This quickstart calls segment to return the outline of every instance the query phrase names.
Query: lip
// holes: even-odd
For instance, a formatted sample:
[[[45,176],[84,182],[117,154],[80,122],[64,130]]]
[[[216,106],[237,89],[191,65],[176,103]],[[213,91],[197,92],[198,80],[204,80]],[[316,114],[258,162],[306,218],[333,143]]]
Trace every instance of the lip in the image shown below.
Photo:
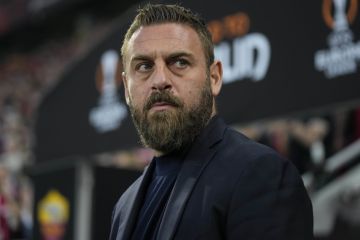
[[[173,105],[166,102],[158,102],[154,104],[153,104],[151,108],[153,110],[159,111],[175,107]]]

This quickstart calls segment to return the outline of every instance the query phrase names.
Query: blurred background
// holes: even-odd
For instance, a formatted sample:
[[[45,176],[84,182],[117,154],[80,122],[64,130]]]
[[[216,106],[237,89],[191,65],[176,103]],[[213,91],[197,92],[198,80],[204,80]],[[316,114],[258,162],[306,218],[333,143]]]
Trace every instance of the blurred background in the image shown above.
[[[120,195],[150,161],[153,155],[152,150],[141,147],[124,100],[121,79],[122,66],[119,51],[123,36],[141,1],[57,0],[0,0],[0,240],[19,239],[73,239],[77,240],[108,239],[112,207]],[[257,141],[270,146],[295,164],[302,176],[313,203],[314,211],[314,233],[318,240],[360,239],[360,4],[358,0],[320,0],[292,1],[280,0],[262,1],[258,0],[189,1],[183,0],[182,5],[200,13],[206,21],[213,36],[216,57],[224,63],[224,83],[221,95],[217,99],[221,116],[237,130]]]

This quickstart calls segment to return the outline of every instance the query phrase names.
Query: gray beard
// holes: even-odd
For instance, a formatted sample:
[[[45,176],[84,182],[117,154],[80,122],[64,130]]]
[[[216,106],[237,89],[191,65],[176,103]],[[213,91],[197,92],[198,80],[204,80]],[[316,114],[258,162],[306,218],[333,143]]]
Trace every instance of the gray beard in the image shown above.
[[[185,108],[181,100],[174,96],[166,90],[155,92],[149,97],[144,107],[141,111],[133,106],[130,100],[129,106],[134,123],[143,145],[163,153],[164,154],[176,151],[181,151],[190,145],[200,133],[207,124],[212,114],[213,98],[210,86],[210,80],[208,79],[201,93],[198,103],[193,106],[189,109]],[[152,105],[157,102],[166,102],[174,106],[174,109],[156,112],[150,115],[148,113]]]

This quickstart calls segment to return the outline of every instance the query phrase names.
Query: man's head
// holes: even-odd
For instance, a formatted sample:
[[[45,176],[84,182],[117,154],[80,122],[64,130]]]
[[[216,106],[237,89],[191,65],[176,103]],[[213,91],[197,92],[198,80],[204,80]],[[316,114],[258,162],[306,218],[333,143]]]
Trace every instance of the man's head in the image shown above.
[[[199,36],[203,46],[206,60],[208,67],[214,62],[214,48],[211,35],[206,26],[204,21],[196,14],[185,8],[178,5],[167,5],[157,4],[155,5],[149,4],[144,7],[139,9],[138,8],[138,13],[129,28],[125,36],[121,50],[121,54],[125,62],[124,56],[125,57],[129,41],[133,34],[141,27],[164,23],[176,23],[185,25],[189,26],[195,30]]]
[[[205,126],[211,117],[216,112],[214,98],[219,94],[222,81],[222,68],[220,62],[214,61],[211,37],[203,21],[189,10],[175,5],[148,5],[141,9],[126,34],[122,48],[122,54],[124,66],[123,78],[126,98],[135,124],[144,145],[152,148],[162,154],[177,150],[181,150],[193,142],[195,138]]]

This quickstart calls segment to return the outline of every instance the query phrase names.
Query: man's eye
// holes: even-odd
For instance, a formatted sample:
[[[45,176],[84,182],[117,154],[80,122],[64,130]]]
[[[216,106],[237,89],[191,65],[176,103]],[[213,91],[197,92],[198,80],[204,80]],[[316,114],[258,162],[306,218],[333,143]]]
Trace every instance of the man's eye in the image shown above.
[[[148,63],[141,63],[137,65],[136,66],[136,70],[142,72],[146,72],[152,69],[152,64]]]
[[[178,59],[174,61],[174,65],[178,68],[183,68],[187,67],[189,63],[188,62],[187,60],[183,59]]]

